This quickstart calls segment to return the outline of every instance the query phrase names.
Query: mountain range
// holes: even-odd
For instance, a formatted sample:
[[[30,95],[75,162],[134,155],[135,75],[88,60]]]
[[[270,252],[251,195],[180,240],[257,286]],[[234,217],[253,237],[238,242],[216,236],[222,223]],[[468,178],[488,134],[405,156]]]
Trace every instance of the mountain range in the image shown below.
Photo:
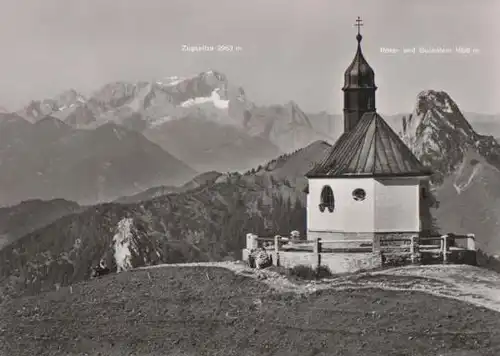
[[[121,196],[133,195],[157,185],[183,184],[200,172],[212,171],[225,172],[248,170],[285,153],[290,153],[317,140],[334,143],[342,131],[342,117],[324,112],[305,114],[293,100],[282,105],[259,106],[248,99],[243,89],[230,83],[225,74],[212,70],[185,78],[171,77],[149,82],[144,81],[135,83],[119,82],[108,83],[87,97],[72,89],[53,98],[31,102],[15,114],[0,113],[0,164],[7,168],[9,162],[17,167],[4,177],[2,185],[8,187],[9,193],[0,198],[0,206],[15,204],[27,199],[39,198],[44,199],[62,198],[88,204],[113,200]],[[164,161],[165,173],[155,172],[155,168],[146,169],[138,180],[128,173],[130,181],[116,184],[110,176],[120,175],[124,170],[116,167],[116,172],[101,173],[100,165],[108,166],[110,161],[120,162],[137,172],[140,166],[134,163],[141,156],[141,161],[149,161],[151,166],[158,166],[155,162]],[[88,145],[75,136],[94,136],[89,141],[103,140],[96,145],[106,151],[106,161],[100,162],[94,161],[76,147],[80,144]],[[135,154],[121,152],[114,133],[118,130],[141,142]],[[59,148],[65,152],[67,144],[79,152],[71,157],[66,153],[66,159],[47,159],[52,154],[46,152],[46,143],[53,139],[60,143]],[[483,132],[494,132],[494,116],[467,113]],[[398,114],[384,117],[397,132],[401,131],[401,118],[407,114]],[[40,158],[26,158],[27,145],[32,152],[41,152]],[[70,166],[80,167],[72,170],[76,176],[69,181],[65,175]],[[162,148],[164,154],[152,149],[150,142]],[[41,169],[33,169],[42,166],[53,174],[47,174]],[[167,160],[161,159],[159,155],[172,156]],[[189,167],[179,172],[178,165]],[[131,161],[125,163],[124,155],[130,157]],[[154,150],[156,157],[148,157]],[[62,135],[67,138],[60,142]]]
[[[199,172],[214,170],[226,172],[245,170],[285,153],[302,147],[318,139],[330,139],[329,134],[316,129],[295,102],[267,107],[259,107],[248,99],[243,89],[230,83],[225,75],[214,70],[187,77],[170,77],[148,82],[115,82],[106,84],[87,98],[74,90],[69,90],[51,99],[32,101],[16,113],[29,122],[36,122],[49,115],[59,119],[73,128],[94,129],[106,123],[112,122],[141,133],[152,142],[160,145],[163,149]]]
[[[0,185],[2,193],[0,197],[0,205],[9,205],[31,199],[41,199],[48,200],[60,198],[75,201],[81,204],[88,204],[115,199],[121,196],[133,194],[153,186],[163,184],[179,184],[195,176],[197,172],[147,139],[141,134],[114,123],[107,123],[93,130],[76,129],[54,117],[48,115],[34,123],[29,122],[15,114],[0,114]]]
[[[104,258],[114,271],[149,264],[237,258],[247,232],[272,235],[289,233],[293,229],[305,233],[305,173],[322,158],[342,131],[342,117],[326,113],[306,114],[292,101],[283,105],[258,106],[247,99],[242,88],[233,88],[222,73],[211,71],[187,78],[169,78],[152,83],[110,83],[87,99],[73,90],[55,99],[33,102],[16,114],[0,114],[0,185],[7,193],[4,203],[32,199],[66,198],[76,203],[59,200],[48,208],[39,201],[29,203],[47,211],[38,221],[25,203],[0,210],[0,233],[9,234],[8,243],[0,252],[0,287],[6,296],[52,289],[56,284],[68,284],[89,278],[91,267]],[[384,117],[420,160],[434,170],[432,189],[438,203],[432,210],[441,232],[476,233],[479,248],[491,254],[500,252],[499,228],[500,196],[500,146],[493,136],[483,134],[466,116],[482,122],[492,119],[479,115],[463,114],[448,93],[428,90],[418,93],[414,109],[407,113]],[[21,219],[27,220],[28,230],[11,232]],[[113,201],[95,205],[95,201]]]

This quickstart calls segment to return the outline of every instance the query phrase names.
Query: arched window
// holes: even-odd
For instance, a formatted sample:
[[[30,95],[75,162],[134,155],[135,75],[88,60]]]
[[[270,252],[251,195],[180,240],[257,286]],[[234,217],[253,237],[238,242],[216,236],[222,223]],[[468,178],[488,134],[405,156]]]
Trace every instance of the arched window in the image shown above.
[[[330,213],[334,211],[335,204],[334,195],[331,187],[327,185],[322,188],[321,195],[321,202],[319,206],[320,211],[324,213],[325,209],[326,207]]]

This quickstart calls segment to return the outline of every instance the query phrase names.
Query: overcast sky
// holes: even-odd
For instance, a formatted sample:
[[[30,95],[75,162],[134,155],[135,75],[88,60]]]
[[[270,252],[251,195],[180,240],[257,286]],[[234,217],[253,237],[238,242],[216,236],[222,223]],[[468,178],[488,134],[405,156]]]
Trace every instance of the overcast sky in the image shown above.
[[[341,112],[343,72],[353,58],[356,46],[354,22],[358,15],[363,18],[363,47],[366,58],[376,72],[378,112],[389,114],[413,110],[417,93],[426,89],[446,90],[464,111],[500,113],[499,27],[493,17],[500,12],[499,0],[342,0],[42,0],[2,0],[0,15],[0,45],[2,49],[0,71],[0,105],[14,111],[31,100],[51,97],[68,88],[88,94],[109,81],[126,80],[148,80],[174,75],[184,76],[210,69],[216,69],[226,74],[232,83],[243,86],[249,97],[259,104],[282,103],[293,99],[306,111]],[[462,46],[480,49],[480,53],[472,55],[449,54],[445,55],[393,55],[380,53],[380,47],[449,47]],[[207,52],[189,53],[180,50],[183,45],[210,45],[225,44],[242,47],[238,53]]]

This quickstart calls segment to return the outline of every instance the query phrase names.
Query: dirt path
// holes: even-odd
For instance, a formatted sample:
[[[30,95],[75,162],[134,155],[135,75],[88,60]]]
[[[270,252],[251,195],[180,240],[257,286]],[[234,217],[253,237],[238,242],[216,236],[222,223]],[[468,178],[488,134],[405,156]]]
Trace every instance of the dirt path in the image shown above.
[[[372,273],[372,275],[385,275],[404,276],[421,277],[441,283],[441,287],[434,290],[425,290],[425,285],[421,288],[425,292],[461,300],[488,308],[496,311],[500,311],[500,274],[478,267],[463,265],[437,265],[433,266],[411,266]]]
[[[500,312],[500,274],[477,267],[462,265],[411,266],[389,269],[381,271],[355,274],[302,284],[296,284],[274,271],[252,269],[240,262],[209,262],[207,263],[195,263],[163,265],[144,267],[144,269],[167,267],[220,267],[229,269],[236,273],[259,279],[280,291],[292,291],[300,293],[307,293],[327,289],[356,289],[377,288],[386,290],[405,291],[419,291],[438,296],[459,300]]]

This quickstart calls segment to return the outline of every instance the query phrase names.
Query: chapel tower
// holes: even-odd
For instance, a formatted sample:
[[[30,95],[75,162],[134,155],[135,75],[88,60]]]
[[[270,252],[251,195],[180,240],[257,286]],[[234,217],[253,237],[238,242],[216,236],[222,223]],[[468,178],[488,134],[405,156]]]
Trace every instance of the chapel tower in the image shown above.
[[[361,48],[361,44],[362,36],[359,29],[363,25],[359,16],[355,24],[358,28],[358,33],[356,37],[358,43],[356,53],[354,59],[344,73],[344,85],[342,89],[344,93],[344,107],[343,111],[344,119],[344,132],[348,132],[352,130],[360,120],[363,115],[368,112],[376,112],[375,99],[375,93],[377,88],[375,84],[374,76],[374,72],[364,57]]]
[[[357,37],[358,47],[353,61],[345,72],[344,99],[344,109],[345,131],[334,144],[306,175],[308,180],[307,193],[307,228],[308,240],[318,237],[324,240],[372,239],[374,251],[379,245],[380,240],[386,238],[419,236],[423,228],[420,216],[422,198],[432,172],[419,161],[398,135],[382,117],[376,112],[374,71],[368,64],[361,51],[360,17],[357,21],[358,31]]]

